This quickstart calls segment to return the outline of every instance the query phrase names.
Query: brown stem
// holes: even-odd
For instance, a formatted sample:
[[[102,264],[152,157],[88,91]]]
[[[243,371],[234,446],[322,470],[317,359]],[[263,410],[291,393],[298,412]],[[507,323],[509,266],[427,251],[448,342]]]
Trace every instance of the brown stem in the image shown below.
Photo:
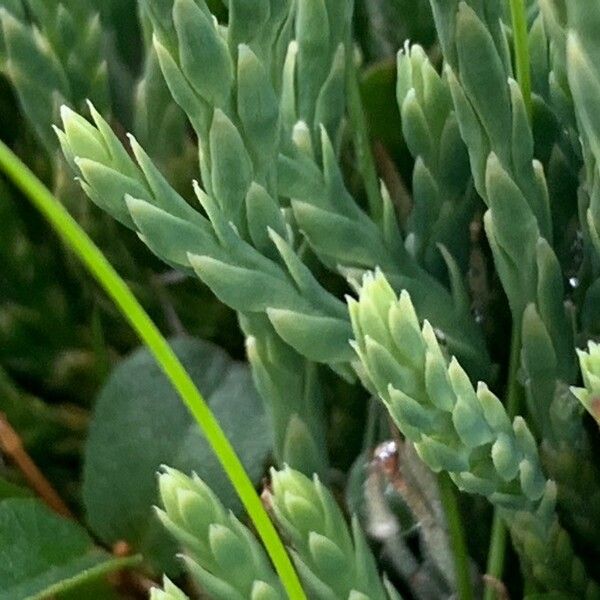
[[[13,429],[5,415],[0,412],[0,449],[6,456],[10,458],[23,475],[29,485],[52,510],[65,517],[73,519],[75,517],[51,484],[45,477],[33,461],[25,449],[21,439],[17,432]]]
[[[402,228],[405,227],[413,207],[413,200],[410,192],[397,168],[393,159],[384,144],[377,140],[373,141],[373,154],[381,177],[393,202],[396,207],[399,221]]]
[[[146,600],[152,588],[159,587],[159,584],[138,571],[129,569],[113,573],[109,577],[109,582],[120,591],[126,592],[128,597],[142,598]],[[134,552],[126,541],[121,540],[114,544],[112,548],[112,553],[115,557],[122,558],[132,555]]]

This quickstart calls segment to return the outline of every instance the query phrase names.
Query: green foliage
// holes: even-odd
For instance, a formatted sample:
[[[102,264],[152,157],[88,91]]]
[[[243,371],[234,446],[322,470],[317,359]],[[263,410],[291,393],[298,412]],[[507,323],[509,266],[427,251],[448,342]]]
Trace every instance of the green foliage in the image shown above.
[[[322,484],[316,476],[312,481],[300,473],[287,468],[278,472],[272,471],[272,488],[270,500],[275,518],[289,540],[301,576],[311,597],[325,600],[336,598],[352,600],[383,600],[399,598],[392,591],[389,596],[377,570],[376,564],[357,520],[353,519],[351,531],[332,495]]]
[[[407,47],[398,56],[397,98],[401,113],[404,138],[415,160],[412,183],[413,195],[413,208],[408,226],[406,243],[425,266],[439,276],[443,276],[446,271],[439,248],[441,243],[448,249],[463,271],[468,261],[469,241],[464,235],[476,207],[476,196],[473,192],[467,152],[461,137],[447,79],[439,75],[420,46]]]
[[[432,326],[426,321],[421,329],[409,295],[404,291],[398,300],[393,290],[381,274],[365,277],[358,301],[350,300],[349,307],[356,339],[355,348],[368,379],[374,387],[400,430],[414,445],[422,459],[435,472],[447,471],[458,487],[466,492],[484,495],[499,508],[511,529],[525,569],[535,585],[546,591],[556,591],[586,597],[598,597],[600,588],[587,580],[582,563],[575,557],[566,532],[561,529],[555,512],[556,488],[544,475],[534,437],[521,417],[517,417],[512,423],[499,399],[481,382],[476,390],[455,358],[448,364]]]
[[[597,33],[597,27],[600,22],[600,12],[597,6],[584,7],[576,3],[568,8],[567,50],[566,48],[568,78],[579,130],[581,134],[586,170],[586,182],[583,187],[586,198],[584,207],[586,222],[596,252],[600,252],[600,240],[598,228],[600,224],[600,200],[598,188],[600,149],[599,145],[600,123],[597,112],[594,108],[600,98],[600,80],[597,70],[594,66],[600,55],[600,40]]]
[[[120,364],[108,379],[97,399],[86,444],[83,486],[83,499],[89,523],[96,535],[110,545],[124,538],[159,569],[173,569],[172,558],[176,547],[165,542],[160,525],[153,517],[151,508],[157,499],[155,474],[161,465],[166,464],[188,471],[194,470],[207,480],[225,504],[239,512],[240,504],[220,465],[190,414],[180,402],[170,384],[147,351],[139,350]],[[271,447],[268,424],[246,366],[233,361],[219,348],[200,340],[182,338],[173,340],[173,348],[199,388],[230,438],[254,482],[258,482]],[[128,457],[126,464],[120,459],[124,456]]]
[[[29,0],[12,7],[3,7],[1,18],[2,26],[2,43],[1,64],[15,88],[22,108],[42,142],[51,153],[56,149],[56,141],[51,129],[51,124],[56,121],[60,104],[67,103],[80,108],[86,98],[93,99],[105,112],[110,106],[107,64],[102,59],[103,32],[100,18],[90,2],[43,2]],[[25,18],[26,11],[32,15],[32,21],[28,22]]]
[[[286,468],[272,473],[272,489],[267,497],[275,518],[292,547],[294,558],[311,598],[327,599],[340,598],[351,600],[399,600],[400,596],[380,578],[375,562],[357,520],[353,520],[351,531],[332,495],[316,477],[312,481],[297,471]],[[214,598],[223,600],[249,598],[253,600],[274,600],[283,598],[280,586],[263,552],[248,529],[241,524],[232,513],[227,513],[210,488],[195,474],[190,478],[172,469],[167,469],[158,477],[163,510],[159,510],[159,516],[166,528],[185,548],[184,562],[193,579]],[[187,598],[166,578],[163,590],[154,590],[152,599]]]
[[[0,479],[0,500],[5,500],[11,498],[26,498],[31,496],[31,492],[26,488],[19,486],[4,479]]]
[[[600,509],[599,433],[592,418],[600,423],[600,8],[586,0],[228,0],[140,0],[133,2],[0,0],[1,120],[13,144],[92,234],[165,329],[216,338],[238,357],[245,352],[249,369],[196,337],[178,339],[175,348],[232,440],[256,486],[274,463],[263,499],[289,548],[309,597],[348,600],[410,598],[424,599],[492,597],[490,581],[501,580],[512,597],[598,598]],[[0,254],[6,263],[0,281],[0,406],[54,483],[77,457],[85,422],[92,419],[84,457],[83,505],[90,528],[107,545],[122,539],[144,553],[146,570],[170,574],[150,595],[154,600],[184,600],[199,591],[215,598],[280,599],[285,590],[236,502],[208,446],[148,355],[142,351],[123,361],[96,394],[111,366],[134,345],[91,285],[78,297],[83,274],[44,237],[28,211],[0,202]],[[21,496],[23,479],[14,466],[0,470],[0,497]],[[519,573],[504,568],[505,544],[511,543],[521,566]],[[149,507],[158,500],[155,475],[161,464],[159,518],[152,518]],[[348,499],[351,526],[328,486]],[[185,572],[173,565],[176,543],[183,547]],[[72,473],[67,497],[80,512]],[[75,421],[64,398],[78,405]],[[136,236],[151,252],[135,250]],[[82,203],[79,185],[95,206]]]
[[[588,344],[588,351],[578,351],[585,388],[572,388],[572,392],[596,420],[600,423],[600,347],[597,343],[590,341]]]
[[[319,383],[317,367],[314,363],[301,360],[293,350],[283,343],[274,331],[269,332],[267,327],[255,337],[252,332],[257,320],[242,320],[242,325],[246,334],[246,349],[256,386],[263,398],[272,398],[271,402],[265,405],[266,410],[271,411],[271,420],[274,433],[278,437],[274,445],[278,464],[292,464],[305,473],[326,473],[327,463],[326,448],[317,444],[311,432],[319,432],[319,439],[323,439],[324,416],[322,412],[320,396],[322,392]],[[296,411],[290,419],[291,411]],[[313,402],[315,398],[319,399],[318,403]]]
[[[317,360],[337,365],[351,357],[345,345],[350,333],[343,304],[321,288],[291,248],[294,241],[275,200],[276,163],[281,126],[276,97],[281,92],[283,109],[295,120],[296,110],[312,112],[306,100],[296,99],[293,79],[282,92],[280,77],[291,34],[292,14],[282,10],[279,18],[290,22],[280,30],[273,20],[263,40],[253,38],[254,33],[239,28],[234,18],[223,40],[208,17],[192,2],[176,2],[171,10],[159,15],[158,6],[145,7],[155,29],[154,46],[173,96],[187,114],[201,141],[200,167],[209,195],[196,186],[195,192],[209,219],[196,212],[167,184],[140,146],[132,140],[138,166],[133,162],[98,113],[93,112],[97,130],[68,111],[63,112],[65,132],[59,135],[68,160],[77,167],[93,200],[123,223],[139,231],[153,251],[170,264],[198,274],[222,300],[244,315],[254,338],[272,336],[272,327],[300,353]],[[288,423],[302,419],[303,423],[293,426],[311,434],[306,438],[310,446],[323,446],[309,439],[322,431],[321,426],[310,432],[307,421],[317,421],[321,396],[316,382],[310,385],[315,392],[308,406],[307,399],[290,408],[281,425],[283,432],[275,438],[285,445]],[[308,26],[316,16],[298,9],[297,42],[292,44],[286,69],[294,69],[293,61],[309,61],[324,49],[311,46]],[[194,26],[205,33],[201,47],[189,53],[184,41]],[[216,60],[214,82],[198,75],[203,54]],[[326,327],[330,335],[306,339],[306,328],[298,329],[298,321]],[[305,360],[297,356],[295,371],[315,371]],[[230,94],[236,70],[237,106],[225,100]],[[259,146],[250,147],[251,131],[261,132]],[[248,42],[238,54],[229,48],[240,41]],[[271,52],[272,37],[279,38],[280,52]],[[322,90],[328,94],[331,78],[325,77]],[[285,453],[284,446],[277,449],[278,457]],[[166,219],[172,225],[166,229],[162,224]],[[168,239],[160,232],[172,231]],[[265,400],[274,404],[276,395]],[[193,92],[187,81],[197,86]],[[242,130],[233,125],[240,120]],[[180,47],[175,55],[176,41]]]
[[[112,572],[135,564],[140,557],[115,558],[105,551],[95,546],[89,535],[79,526],[55,515],[36,499],[14,499],[0,501],[0,598],[4,600],[24,599],[39,600],[65,592]]]
[[[284,596],[279,582],[264,552],[251,533],[232,513],[228,513],[209,487],[196,475],[190,478],[172,469],[166,469],[159,477],[159,488],[164,511],[158,510],[160,519],[168,530],[183,546],[186,552],[184,558],[186,566],[197,583],[216,600],[242,599],[259,600],[282,600]],[[172,586],[167,582],[164,590],[167,595]]]
[[[599,514],[594,510],[590,517],[587,502],[573,502],[568,490],[576,488],[581,498],[583,489],[597,486],[586,434],[569,395],[564,389],[576,376],[572,322],[564,303],[563,275],[553,244],[552,215],[548,185],[541,162],[536,158],[532,128],[528,115],[528,102],[518,84],[512,78],[512,67],[507,58],[506,48],[490,20],[490,12],[462,2],[454,14],[437,14],[441,42],[445,28],[449,37],[444,51],[447,62],[446,71],[462,137],[468,149],[475,187],[487,206],[484,222],[496,269],[510,304],[514,327],[521,327],[521,359],[530,414],[544,441],[542,448],[546,468],[559,485],[559,499],[576,518],[578,534],[587,538],[597,526]],[[582,480],[577,462],[585,463],[585,484],[579,487]],[[470,57],[477,52],[482,60],[476,63]],[[578,460],[568,456],[577,448]]]
[[[188,597],[165,576],[163,584],[163,589],[156,588],[152,588],[150,594],[150,600],[188,600]]]

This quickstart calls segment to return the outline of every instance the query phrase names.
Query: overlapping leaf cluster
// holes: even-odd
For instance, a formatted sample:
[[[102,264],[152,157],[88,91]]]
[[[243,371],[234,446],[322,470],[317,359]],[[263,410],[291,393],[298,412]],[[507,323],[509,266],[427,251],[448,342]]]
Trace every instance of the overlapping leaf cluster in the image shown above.
[[[484,374],[488,366],[482,339],[464,304],[449,312],[439,307],[454,303],[451,295],[432,277],[425,273],[404,248],[389,199],[385,196],[383,222],[377,223],[361,210],[345,188],[334,150],[344,110],[344,76],[349,57],[345,49],[349,7],[319,2],[299,2],[296,6],[265,3],[253,16],[236,16],[241,8],[232,7],[227,28],[215,22],[205,5],[189,0],[160,5],[148,4],[145,9],[154,29],[154,46],[169,88],[199,137],[201,185],[195,187],[198,200],[209,219],[189,207],[158,173],[139,144],[131,141],[137,164],[129,156],[99,114],[94,110],[95,129],[66,110],[63,114],[65,131],[60,136],[65,154],[82,177],[84,188],[93,200],[126,225],[137,230],[151,249],[168,263],[199,275],[223,301],[244,315],[243,327],[255,340],[273,330],[298,353],[295,371],[303,371],[306,380],[315,371],[310,362],[326,363],[346,377],[351,377],[350,329],[345,306],[319,285],[298,254],[305,252],[298,235],[299,228],[324,265],[352,276],[380,264],[400,288],[409,287],[425,315],[447,332],[448,340],[476,374]],[[295,415],[308,427],[315,414],[302,397],[288,404],[289,420]],[[284,424],[278,453],[282,459],[288,433]],[[459,341],[459,330],[468,332],[467,340]],[[202,65],[211,62],[210,78]],[[320,398],[313,384],[315,403]]]
[[[206,6],[188,0],[158,5],[150,3],[144,7],[154,29],[154,47],[173,97],[184,110],[199,139],[199,164],[204,190],[197,184],[194,189],[208,219],[192,208],[173,190],[135,140],[131,141],[138,164],[134,163],[104,120],[95,112],[96,129],[70,113],[64,114],[65,134],[60,136],[65,152],[82,176],[86,190],[94,200],[124,224],[137,230],[153,251],[170,264],[199,274],[217,296],[243,315],[242,326],[257,343],[256,361],[271,361],[273,328],[298,352],[307,354],[308,361],[287,348],[292,373],[301,373],[303,385],[281,388],[282,377],[262,377],[261,390],[269,392],[269,406],[286,392],[296,395],[271,410],[287,413],[275,438],[280,441],[276,450],[281,461],[292,436],[306,438],[312,447],[324,445],[309,440],[320,431],[308,428],[318,418],[320,397],[311,360],[319,359],[343,370],[350,356],[346,342],[350,332],[343,304],[321,287],[296,255],[293,228],[286,222],[279,201],[277,160],[285,135],[301,115],[309,124],[316,116],[336,131],[343,111],[343,43],[348,18],[333,5],[302,3],[292,9],[285,3],[261,3],[262,9],[245,14],[242,6],[232,8],[226,29],[215,21]],[[295,83],[311,71],[311,90]],[[320,471],[324,466],[307,461],[306,471]],[[331,31],[315,36],[315,27],[329,27]],[[207,61],[213,65],[210,77],[206,77],[204,65]],[[312,338],[307,338],[306,331],[316,331]],[[311,450],[305,458],[316,457]]]
[[[79,53],[85,72],[99,75],[76,85],[80,66],[66,68],[73,55],[55,51],[48,65],[62,85],[48,84],[56,101],[65,102],[58,138],[64,155],[89,198],[133,232],[168,266],[199,278],[238,315],[255,381],[270,414],[275,442],[275,461],[308,474],[328,475],[323,365],[350,382],[358,379],[384,402],[397,428],[434,472],[447,472],[461,491],[486,497],[509,526],[529,588],[593,599],[600,593],[576,547],[597,557],[600,520],[600,478],[581,404],[597,415],[597,348],[593,341],[580,357],[585,389],[572,389],[579,379],[576,345],[599,333],[600,254],[600,37],[600,10],[581,0],[528,2],[533,96],[517,82],[510,14],[501,0],[430,0],[443,60],[440,68],[422,47],[406,45],[398,55],[396,92],[404,140],[413,159],[411,216],[401,225],[387,187],[368,186],[368,208],[354,194],[340,157],[348,127],[345,114],[356,117],[356,62],[351,31],[352,3],[335,0],[230,0],[226,19],[218,20],[204,0],[140,1],[148,45],[144,81],[137,90],[133,137],[113,131],[100,88],[102,66],[86,62],[98,53]],[[355,520],[351,534],[323,484],[286,469],[273,474],[272,511],[294,550],[299,572],[315,598],[394,598],[382,580]],[[170,471],[161,477],[165,523],[186,548],[192,577],[215,597],[278,598],[282,592],[252,535],[225,513],[205,485]],[[490,389],[500,389],[465,280],[473,259],[472,229],[482,221],[496,294],[505,293],[513,324],[511,360],[506,386],[513,405],[505,406]],[[197,176],[192,203],[170,172],[173,151],[188,123],[197,138]],[[19,39],[28,39],[18,9],[3,13],[5,63],[19,82],[9,54]],[[345,304],[331,292],[331,274],[344,276],[360,297]],[[50,42],[70,29],[65,9],[55,9],[55,21],[43,19]],[[100,33],[91,25],[77,31],[93,49]],[[227,580],[228,560],[245,564],[236,581]],[[93,96],[90,121],[80,115],[82,94]],[[176,598],[183,595],[169,581],[155,597]]]
[[[556,486],[544,476],[535,439],[522,418],[518,417],[512,422],[499,399],[482,383],[475,389],[455,358],[449,363],[428,321],[421,328],[408,294],[404,292],[398,300],[383,275],[366,276],[358,300],[350,303],[357,352],[370,380],[403,434],[414,443],[421,458],[436,472],[447,471],[459,488],[470,493],[482,494],[498,507],[512,531],[515,543],[520,548],[523,565],[534,583],[542,589],[558,590],[586,597],[596,597],[600,592],[596,585],[588,581],[583,566],[574,553],[565,531],[560,527],[555,510]]]
[[[274,517],[292,548],[296,564],[311,598],[342,598],[352,600],[398,600],[401,596],[379,576],[375,561],[356,519],[350,531],[339,507],[331,494],[316,477],[312,481],[297,471],[287,468],[272,472],[272,487],[268,501],[272,506]],[[228,514],[206,484],[196,477],[190,478],[168,468],[159,478],[162,502],[165,508],[158,513],[166,527],[181,543],[185,549],[184,561],[191,575],[212,598],[227,600],[231,599],[274,600],[285,597],[272,568],[253,536],[233,515]],[[163,590],[153,590],[153,599],[187,598],[167,579]]]

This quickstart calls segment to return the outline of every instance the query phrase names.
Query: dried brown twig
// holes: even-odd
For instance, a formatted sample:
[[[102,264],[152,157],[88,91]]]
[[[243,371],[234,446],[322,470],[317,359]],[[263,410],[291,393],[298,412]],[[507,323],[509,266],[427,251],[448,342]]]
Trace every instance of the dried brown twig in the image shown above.
[[[74,519],[74,515],[58,493],[37,466],[27,452],[18,433],[13,428],[4,414],[0,412],[0,451],[11,460],[23,475],[28,484],[49,507],[57,513],[67,518]]]

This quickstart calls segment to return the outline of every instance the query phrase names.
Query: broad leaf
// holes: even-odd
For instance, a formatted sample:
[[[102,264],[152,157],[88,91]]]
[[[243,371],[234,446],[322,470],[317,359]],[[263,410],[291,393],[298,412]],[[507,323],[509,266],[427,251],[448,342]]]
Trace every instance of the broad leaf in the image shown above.
[[[97,535],[109,544],[124,539],[144,555],[154,567],[173,571],[177,548],[156,518],[152,507],[158,502],[156,472],[163,463],[187,473],[196,471],[220,497],[225,505],[235,510],[240,508],[236,495],[199,429],[169,383],[146,350],[138,350],[114,371],[100,394],[95,408],[85,455],[83,494],[89,524]],[[259,481],[272,445],[270,429],[247,366],[233,361],[220,348],[200,340],[183,338],[173,341],[173,348],[210,405],[254,481]]]
[[[0,500],[3,500],[11,498],[26,498],[31,496],[32,494],[28,489],[15,484],[8,480],[3,477],[0,477]]]
[[[115,559],[107,552],[95,546],[92,540],[82,527],[56,515],[38,500],[14,498],[0,502],[0,600],[33,600],[45,598],[68,591],[97,579],[110,572],[121,569],[137,561],[136,557]]]

